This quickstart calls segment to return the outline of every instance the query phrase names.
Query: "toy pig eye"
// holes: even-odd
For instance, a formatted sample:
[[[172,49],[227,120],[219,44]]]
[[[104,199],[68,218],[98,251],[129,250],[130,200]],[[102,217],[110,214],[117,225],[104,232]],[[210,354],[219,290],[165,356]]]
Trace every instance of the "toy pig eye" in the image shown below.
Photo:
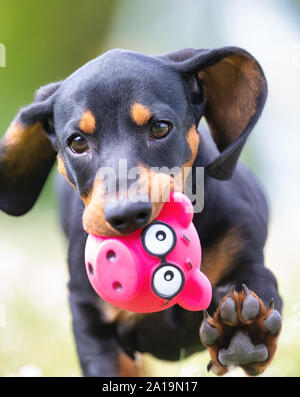
[[[152,224],[145,229],[143,233],[142,240],[145,249],[149,253],[155,256],[163,257],[167,255],[174,247],[176,243],[176,236],[172,228],[167,225],[163,223],[157,223]]]
[[[155,294],[162,298],[167,299],[171,299],[180,292],[184,284],[184,277],[181,271],[176,267],[172,265],[163,265],[155,271],[152,281],[152,286]]]

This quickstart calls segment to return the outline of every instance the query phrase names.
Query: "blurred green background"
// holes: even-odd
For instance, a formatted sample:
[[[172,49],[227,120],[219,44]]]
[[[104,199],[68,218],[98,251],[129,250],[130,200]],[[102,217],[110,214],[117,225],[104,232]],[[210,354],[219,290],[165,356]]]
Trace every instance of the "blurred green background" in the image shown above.
[[[299,156],[300,136],[299,132],[300,74],[300,0],[229,0],[222,2],[215,0],[114,0],[84,1],[72,0],[44,2],[33,0],[1,1],[0,10],[0,41],[6,48],[6,67],[0,67],[0,136],[3,134],[20,107],[32,101],[34,92],[39,86],[64,78],[84,63],[111,48],[126,48],[150,54],[170,52],[184,47],[209,48],[233,45],[244,47],[258,59],[265,71],[269,84],[269,97],[265,110],[248,143],[242,158],[262,181],[267,191],[271,206],[271,221],[269,237],[266,248],[266,263],[277,276],[284,301],[284,325],[277,354],[273,363],[265,373],[266,376],[300,376],[300,290],[298,286],[299,275],[299,221],[300,217]],[[67,297],[66,245],[58,224],[55,197],[52,184],[53,172],[38,202],[30,213],[18,219],[0,213],[0,376],[79,376],[80,372],[74,346]],[[184,351],[180,363],[170,364],[146,356],[146,366],[151,375],[207,376],[206,369],[209,354],[203,353],[184,360]],[[235,370],[227,376],[242,376],[241,370]]]

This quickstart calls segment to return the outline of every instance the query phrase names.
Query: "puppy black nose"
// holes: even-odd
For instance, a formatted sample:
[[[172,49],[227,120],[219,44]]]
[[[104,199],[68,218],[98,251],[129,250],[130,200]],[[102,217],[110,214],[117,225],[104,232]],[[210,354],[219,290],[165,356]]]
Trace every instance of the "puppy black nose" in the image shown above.
[[[150,218],[152,210],[152,204],[149,200],[148,196],[140,195],[126,201],[112,201],[107,203],[104,208],[104,213],[106,221],[115,229],[120,232],[125,234],[130,233],[146,225]]]

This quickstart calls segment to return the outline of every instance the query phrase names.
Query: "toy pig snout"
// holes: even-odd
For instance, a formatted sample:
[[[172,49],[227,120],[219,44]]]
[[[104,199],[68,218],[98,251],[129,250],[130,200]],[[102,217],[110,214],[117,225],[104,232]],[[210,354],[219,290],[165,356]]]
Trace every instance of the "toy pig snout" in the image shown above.
[[[108,239],[103,241],[100,245],[93,245],[87,246],[87,251],[90,251],[87,260],[87,270],[90,281],[93,287],[102,298],[116,305],[133,300],[139,291],[140,281],[140,274],[138,265],[136,260],[132,253],[126,245],[116,239]]]

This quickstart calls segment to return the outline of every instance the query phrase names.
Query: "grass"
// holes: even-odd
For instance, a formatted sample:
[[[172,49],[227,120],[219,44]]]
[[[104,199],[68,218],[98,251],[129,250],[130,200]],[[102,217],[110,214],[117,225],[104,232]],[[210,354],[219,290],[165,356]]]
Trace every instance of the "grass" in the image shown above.
[[[56,213],[53,209],[45,210],[43,206],[39,206],[23,218],[12,218],[0,213],[0,376],[81,376],[74,345],[66,286],[68,276],[66,262],[66,246],[56,219]],[[298,284],[300,273],[296,245],[292,238],[287,242],[282,242],[282,226],[280,222],[271,226],[271,232],[266,251],[266,258],[280,282],[280,290],[284,300],[284,325],[277,353],[271,366],[265,371],[264,376],[300,376],[300,342],[299,338],[300,322],[300,290]],[[184,360],[184,351],[179,363],[167,363],[145,355],[145,367],[151,376],[215,376],[206,372],[206,366],[209,360],[208,352],[201,353]],[[244,376],[239,368],[231,372],[228,376]],[[297,236],[296,232],[289,235]]]

